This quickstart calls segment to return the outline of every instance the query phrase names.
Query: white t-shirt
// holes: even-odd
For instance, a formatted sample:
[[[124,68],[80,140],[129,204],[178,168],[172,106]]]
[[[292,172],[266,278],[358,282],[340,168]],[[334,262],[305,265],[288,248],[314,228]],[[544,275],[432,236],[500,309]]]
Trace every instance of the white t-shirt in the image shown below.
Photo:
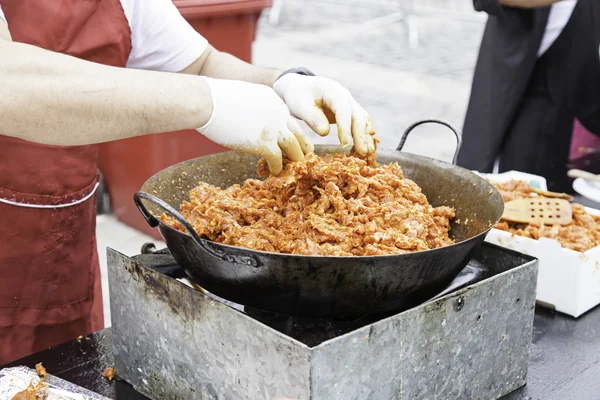
[[[546,52],[555,41],[563,30],[569,20],[578,0],[562,0],[553,4],[551,7],[543,38],[537,54],[539,58]]]
[[[194,30],[182,16],[171,0],[120,0],[131,29],[132,49],[127,62],[127,67],[132,68],[153,70],[169,72],[178,72],[186,68],[198,58],[204,52],[208,45],[207,40]],[[5,19],[4,15],[0,7],[0,18]]]

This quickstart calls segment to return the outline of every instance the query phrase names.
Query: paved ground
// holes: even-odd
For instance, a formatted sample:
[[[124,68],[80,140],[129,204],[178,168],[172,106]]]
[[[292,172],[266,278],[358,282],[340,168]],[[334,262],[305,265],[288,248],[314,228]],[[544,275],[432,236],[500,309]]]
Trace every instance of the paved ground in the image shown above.
[[[395,148],[405,127],[415,120],[426,118],[444,119],[461,128],[470,89],[470,82],[484,23],[484,16],[471,11],[470,0],[417,0],[413,2],[421,7],[432,6],[438,11],[414,18],[419,34],[419,46],[415,48],[409,46],[406,23],[390,18],[411,1],[405,0],[286,0],[279,25],[275,27],[269,25],[266,12],[261,20],[254,48],[254,64],[284,69],[302,65],[310,68],[319,74],[339,80],[351,90],[357,99],[370,113],[384,147]],[[102,266],[103,284],[107,289],[105,252],[107,245],[129,255],[138,254],[143,243],[152,239],[121,224],[109,215],[98,218],[98,243]],[[454,151],[455,140],[442,128],[428,126],[416,129],[414,137],[408,140],[405,150],[449,161]],[[313,138],[315,142],[336,143],[336,135],[333,131],[328,139]],[[109,325],[108,291],[104,290],[105,318]],[[459,11],[451,16],[447,9],[452,7]]]

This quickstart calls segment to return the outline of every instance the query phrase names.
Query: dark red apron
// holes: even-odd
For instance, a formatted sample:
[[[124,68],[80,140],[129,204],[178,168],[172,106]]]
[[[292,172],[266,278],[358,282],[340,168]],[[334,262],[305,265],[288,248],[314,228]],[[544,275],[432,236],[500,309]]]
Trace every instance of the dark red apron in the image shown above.
[[[0,135],[0,314],[0,365],[13,360],[102,328],[103,318],[100,274],[95,236],[96,223],[97,146],[62,147],[39,145]],[[124,67],[131,50],[131,37],[130,28],[119,0],[0,0],[13,41],[30,44],[90,61],[113,66]]]

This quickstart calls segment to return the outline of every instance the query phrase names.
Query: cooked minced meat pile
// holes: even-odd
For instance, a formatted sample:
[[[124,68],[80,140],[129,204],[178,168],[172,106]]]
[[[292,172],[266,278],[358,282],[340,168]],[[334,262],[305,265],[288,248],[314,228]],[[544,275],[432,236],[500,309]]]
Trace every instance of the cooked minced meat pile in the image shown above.
[[[600,245],[600,217],[589,214],[582,205],[572,203],[573,221],[568,225],[563,226],[561,225],[528,224],[508,222],[502,220],[494,227],[518,235],[538,240],[541,236],[557,240],[562,246],[580,252],[584,252],[597,246]],[[533,198],[544,197],[532,191],[529,183],[524,181],[518,181],[514,180],[504,183],[498,183],[494,184],[501,194],[505,202],[517,199],[526,198]]]
[[[202,183],[190,192],[190,202],[185,201],[181,206],[181,213],[192,225],[198,234],[218,243],[271,252],[306,255],[347,256],[364,256],[398,254],[432,249],[452,244],[453,240],[449,238],[450,221],[455,217],[455,209],[448,207],[432,207],[418,185],[405,177],[398,163],[378,167],[374,155],[364,159],[350,155],[330,154],[319,157],[309,153],[302,162],[286,162],[282,173],[278,177],[270,176],[263,180],[249,179],[242,185],[235,185],[223,190],[210,184]],[[164,214],[161,221],[184,232],[183,226]],[[259,176],[268,176],[266,165],[262,159],[258,166]]]

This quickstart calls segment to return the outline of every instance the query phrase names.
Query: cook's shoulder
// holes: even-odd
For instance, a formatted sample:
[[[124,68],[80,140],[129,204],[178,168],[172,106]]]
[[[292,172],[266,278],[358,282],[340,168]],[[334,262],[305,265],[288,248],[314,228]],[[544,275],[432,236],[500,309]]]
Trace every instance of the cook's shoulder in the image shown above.
[[[199,58],[208,46],[207,40],[203,37],[185,20],[171,0],[120,0],[131,30],[132,49],[126,67],[141,69],[156,70],[170,72],[178,72],[186,68]]]

